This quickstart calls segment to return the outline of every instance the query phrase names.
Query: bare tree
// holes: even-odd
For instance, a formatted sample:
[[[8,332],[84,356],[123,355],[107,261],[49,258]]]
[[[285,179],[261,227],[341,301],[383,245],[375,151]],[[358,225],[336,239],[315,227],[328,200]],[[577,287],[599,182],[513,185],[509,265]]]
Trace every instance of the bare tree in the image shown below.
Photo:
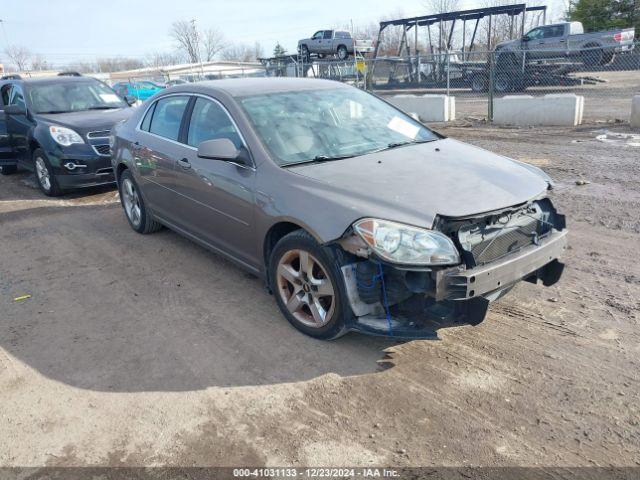
[[[18,71],[25,71],[28,67],[29,61],[32,55],[30,51],[26,47],[17,45],[10,45],[5,49],[5,53],[9,58]]]
[[[183,62],[184,58],[182,55],[176,52],[155,52],[148,55],[145,64],[150,67],[157,68],[166,66],[175,65]]]
[[[137,69],[144,67],[144,63],[140,60],[135,58],[119,57],[112,58],[99,58],[96,62],[99,72],[113,72]]]
[[[253,52],[252,59],[252,60],[256,61],[264,56],[264,51],[262,46],[257,40],[254,44],[252,54]]]
[[[185,54],[189,62],[196,63],[200,61],[200,38],[194,21],[179,20],[174,22],[173,22],[169,33],[175,42],[178,49]]]
[[[222,60],[229,61],[233,61],[248,62],[253,59],[253,48],[243,44],[231,44],[226,47],[221,53]]]
[[[206,61],[213,61],[216,55],[220,52],[225,48],[225,44],[224,37],[221,32],[214,28],[210,28],[206,30],[202,40],[203,54],[203,59]]]
[[[46,70],[50,68],[50,66],[46,59],[41,55],[39,54],[35,54],[31,60],[31,69],[34,70]]]
[[[441,14],[456,11],[459,9],[459,0],[424,0],[423,5],[427,10],[426,14]],[[442,50],[446,49],[452,26],[451,22],[443,22],[440,24],[435,24],[434,27],[437,33],[435,37],[433,37],[438,43],[438,48]]]

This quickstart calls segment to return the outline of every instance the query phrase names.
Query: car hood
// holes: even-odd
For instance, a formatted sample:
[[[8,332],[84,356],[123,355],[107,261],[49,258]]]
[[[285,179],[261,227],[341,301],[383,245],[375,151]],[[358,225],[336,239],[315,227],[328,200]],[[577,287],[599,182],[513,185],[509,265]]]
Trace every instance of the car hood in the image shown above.
[[[521,44],[521,40],[517,39],[518,40],[510,40],[498,43],[495,48],[496,52],[497,51],[506,47],[517,45]]]
[[[51,124],[59,125],[70,128],[82,134],[92,131],[105,130],[110,130],[113,126],[121,121],[128,119],[135,110],[132,108],[127,107],[118,109],[82,111],[56,114],[37,114],[38,118],[42,119]]]
[[[374,216],[424,226],[432,226],[436,216],[465,217],[498,210],[522,203],[545,194],[551,180],[540,169],[451,139],[445,139],[427,143],[403,147],[344,160],[288,167],[290,171],[325,184],[324,193],[338,199],[357,217]]]

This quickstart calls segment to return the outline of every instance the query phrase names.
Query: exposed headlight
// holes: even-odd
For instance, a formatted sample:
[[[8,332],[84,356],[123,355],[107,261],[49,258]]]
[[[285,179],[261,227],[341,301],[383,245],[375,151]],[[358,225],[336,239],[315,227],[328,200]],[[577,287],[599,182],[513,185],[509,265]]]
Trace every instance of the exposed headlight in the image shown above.
[[[459,253],[451,240],[440,232],[415,227],[390,221],[366,218],[354,223],[354,229],[376,254],[382,258],[392,263],[412,265],[454,265],[460,263]]]
[[[59,144],[63,146],[69,146],[73,144],[81,144],[85,142],[80,135],[76,132],[68,128],[59,126],[50,126],[49,128],[52,138]]]

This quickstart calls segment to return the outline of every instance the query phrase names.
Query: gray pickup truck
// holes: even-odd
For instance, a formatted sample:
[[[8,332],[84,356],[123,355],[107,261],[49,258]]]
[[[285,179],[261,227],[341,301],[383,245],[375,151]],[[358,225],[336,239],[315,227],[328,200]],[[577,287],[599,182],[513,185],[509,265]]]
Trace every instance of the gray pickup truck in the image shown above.
[[[369,40],[355,40],[348,31],[330,30],[322,30],[315,33],[311,38],[299,40],[298,45],[298,52],[308,61],[310,58],[311,54],[316,54],[320,58],[336,55],[340,60],[346,60],[350,54],[358,53],[368,53],[373,51],[373,42]]]
[[[615,54],[631,51],[634,46],[635,29],[631,28],[585,33],[582,24],[578,22],[564,22],[537,27],[531,30],[520,39],[500,43],[496,47],[497,56],[495,61],[499,64],[521,64],[523,54],[527,60],[533,60],[563,58],[576,58],[588,66],[604,65],[611,62]]]

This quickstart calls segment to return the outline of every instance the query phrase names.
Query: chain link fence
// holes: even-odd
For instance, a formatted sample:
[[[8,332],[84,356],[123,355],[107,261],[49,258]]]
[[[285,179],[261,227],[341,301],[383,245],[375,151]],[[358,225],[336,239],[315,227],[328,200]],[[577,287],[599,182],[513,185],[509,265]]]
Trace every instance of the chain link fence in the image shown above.
[[[399,94],[444,94],[456,97],[456,118],[491,119],[494,99],[509,95],[525,95],[536,96],[561,93],[571,93],[584,96],[584,122],[627,120],[633,95],[640,94],[640,41],[625,47],[624,51],[598,47],[582,48],[570,52],[538,49],[489,52],[484,51],[448,52],[407,57],[385,57],[373,59],[357,57],[344,61],[323,59],[294,63],[287,75],[326,78],[350,83],[383,96]]]

